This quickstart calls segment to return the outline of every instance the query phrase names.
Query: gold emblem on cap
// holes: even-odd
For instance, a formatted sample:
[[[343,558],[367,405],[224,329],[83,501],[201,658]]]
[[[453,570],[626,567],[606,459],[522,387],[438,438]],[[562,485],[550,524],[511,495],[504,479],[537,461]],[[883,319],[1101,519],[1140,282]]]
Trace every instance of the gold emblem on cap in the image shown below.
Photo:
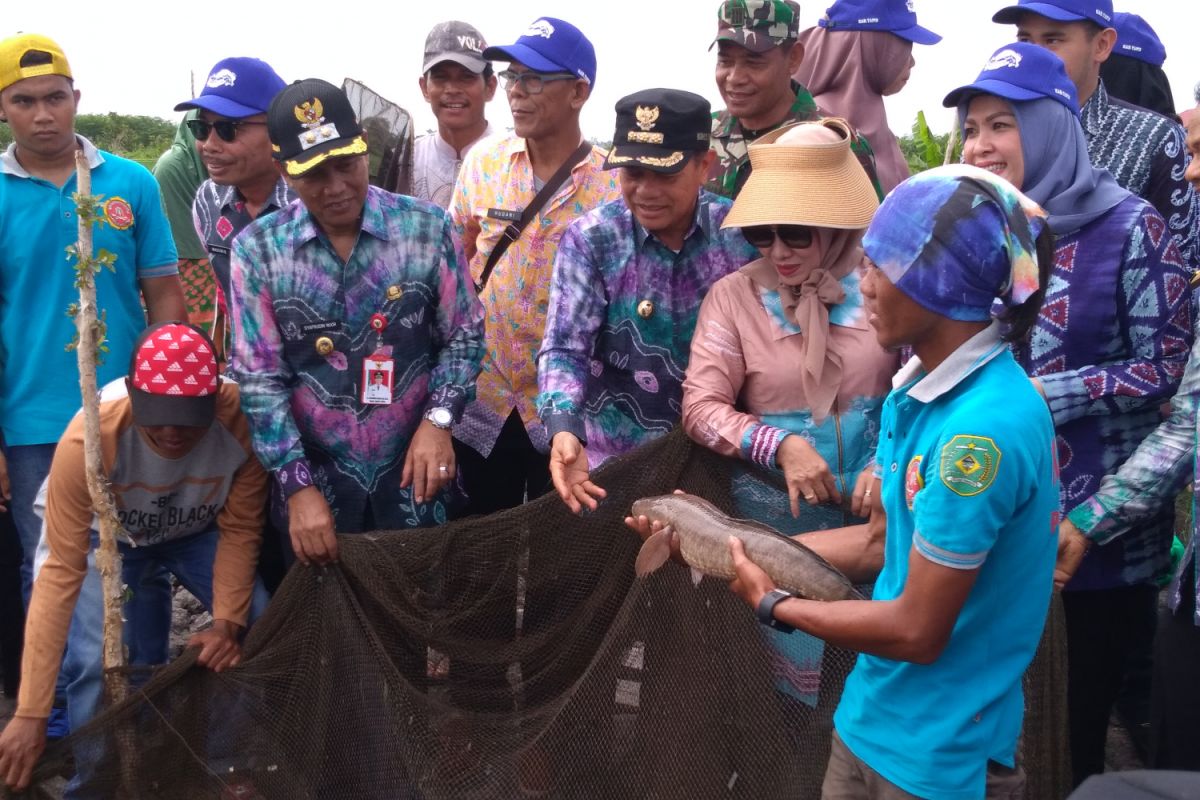
[[[387,288],[386,293],[387,299],[393,301],[398,299],[402,296],[403,292],[402,288],[398,285],[392,285]]]
[[[664,134],[660,132],[629,131],[627,134],[627,141],[650,144],[664,144]]]
[[[644,298],[637,306],[637,313],[644,319],[648,319],[653,316],[655,308],[653,301]]]
[[[294,113],[297,120],[306,127],[312,127],[320,124],[323,120],[323,104],[319,99],[315,98],[299,104],[294,107]]]
[[[639,128],[644,131],[649,131],[653,129],[660,116],[660,108],[657,106],[637,106],[635,110],[635,117]]]
[[[315,340],[315,348],[318,353],[323,356],[327,356],[334,351],[334,344],[331,338],[323,336]]]
[[[316,135],[310,131],[305,136],[305,140],[309,143],[315,143],[316,139]]]

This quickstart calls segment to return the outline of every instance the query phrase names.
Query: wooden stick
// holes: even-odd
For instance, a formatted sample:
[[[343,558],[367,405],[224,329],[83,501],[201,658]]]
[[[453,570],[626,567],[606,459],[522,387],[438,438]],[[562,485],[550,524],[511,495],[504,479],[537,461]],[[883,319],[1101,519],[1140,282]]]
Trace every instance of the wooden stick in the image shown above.
[[[77,353],[84,420],[85,462],[86,478],[94,509],[99,521],[100,542],[95,561],[102,576],[104,603],[103,664],[110,703],[115,704],[124,699],[127,693],[127,684],[122,669],[125,663],[122,612],[124,595],[120,554],[116,543],[120,526],[101,456],[99,417],[99,393],[96,370],[100,328],[95,287],[95,269],[92,262],[94,211],[95,200],[91,196],[90,167],[81,149],[76,152],[79,234],[77,247],[80,299],[76,322],[78,336]]]
[[[954,109],[954,114],[951,128],[948,136],[943,165],[950,165],[953,161],[953,155],[956,147],[959,133],[959,119],[957,109]]]

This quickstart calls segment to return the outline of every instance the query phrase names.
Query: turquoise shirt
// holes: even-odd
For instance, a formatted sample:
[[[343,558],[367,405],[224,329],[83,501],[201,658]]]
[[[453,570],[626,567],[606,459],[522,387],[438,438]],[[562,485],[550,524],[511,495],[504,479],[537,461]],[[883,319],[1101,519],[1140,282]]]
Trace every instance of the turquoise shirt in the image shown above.
[[[846,746],[878,773],[907,792],[926,798],[982,798],[988,759],[1012,766],[1023,715],[1021,677],[1034,655],[1047,614],[1056,554],[1059,502],[1053,426],[1048,408],[1000,338],[995,324],[967,342],[927,375],[915,357],[901,370],[883,407],[877,462],[883,473],[882,501],[888,517],[884,565],[874,590],[874,601],[894,600],[905,588],[911,550],[938,565],[979,572],[942,653],[933,664],[922,665],[862,654],[849,678],[833,721]]]
[[[65,349],[75,336],[74,321],[65,315],[69,304],[79,302],[73,258],[69,260],[65,249],[78,240],[74,174],[62,188],[27,173],[15,158],[15,144],[0,156],[0,419],[6,443],[11,446],[56,443],[81,403],[76,353]],[[177,255],[156,182],[146,169],[131,161],[98,150],[82,137],[78,137],[92,170],[92,193],[100,197],[106,222],[93,227],[93,253],[106,250],[116,256],[115,272],[103,268],[96,276],[98,307],[105,313],[108,349],[98,367],[98,386],[127,374],[133,343],[147,324],[140,297],[139,279],[177,275]]]

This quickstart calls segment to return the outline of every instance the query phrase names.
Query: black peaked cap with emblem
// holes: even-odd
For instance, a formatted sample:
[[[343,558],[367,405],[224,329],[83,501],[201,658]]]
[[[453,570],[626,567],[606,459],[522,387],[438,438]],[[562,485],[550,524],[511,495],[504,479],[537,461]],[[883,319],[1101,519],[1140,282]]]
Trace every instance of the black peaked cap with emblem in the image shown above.
[[[639,91],[616,102],[616,128],[612,146],[605,163],[605,168],[638,167],[672,175],[682,169],[692,155],[709,150],[712,108],[706,99],[694,93],[674,89],[657,88]]]
[[[268,131],[275,159],[284,163],[289,176],[299,176],[329,158],[363,154],[367,153],[367,146],[352,105],[343,90],[321,79],[311,78],[293,82],[276,95],[267,112]]]

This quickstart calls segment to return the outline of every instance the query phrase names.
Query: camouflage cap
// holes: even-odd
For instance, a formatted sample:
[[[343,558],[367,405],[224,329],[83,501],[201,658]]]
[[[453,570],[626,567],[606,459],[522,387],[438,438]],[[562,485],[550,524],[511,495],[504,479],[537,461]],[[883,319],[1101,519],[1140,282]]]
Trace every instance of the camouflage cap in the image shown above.
[[[729,41],[758,53],[766,52],[775,47],[798,38],[800,6],[793,0],[724,0],[718,10],[718,31],[712,46],[721,41]]]

